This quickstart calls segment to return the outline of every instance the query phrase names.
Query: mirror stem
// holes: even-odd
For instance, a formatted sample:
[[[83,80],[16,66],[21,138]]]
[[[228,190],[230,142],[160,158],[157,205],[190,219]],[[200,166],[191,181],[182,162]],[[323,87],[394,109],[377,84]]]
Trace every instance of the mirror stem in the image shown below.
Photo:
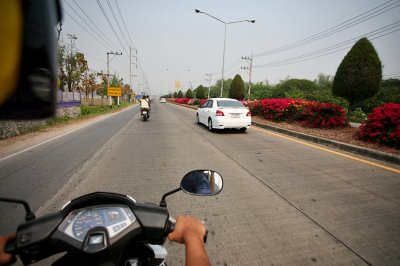
[[[162,200],[160,202],[160,207],[167,207],[166,198],[168,196],[177,192],[181,190],[180,186],[179,188],[173,190],[166,193],[162,196]]]

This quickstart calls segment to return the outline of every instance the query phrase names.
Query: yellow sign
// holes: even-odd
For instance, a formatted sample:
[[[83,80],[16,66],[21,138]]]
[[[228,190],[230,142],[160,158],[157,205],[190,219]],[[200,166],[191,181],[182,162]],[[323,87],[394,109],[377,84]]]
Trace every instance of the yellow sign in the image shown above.
[[[119,87],[108,87],[107,90],[107,96],[122,96],[122,89]]]
[[[181,82],[180,81],[176,81],[175,84],[176,89],[180,89],[181,87]]]

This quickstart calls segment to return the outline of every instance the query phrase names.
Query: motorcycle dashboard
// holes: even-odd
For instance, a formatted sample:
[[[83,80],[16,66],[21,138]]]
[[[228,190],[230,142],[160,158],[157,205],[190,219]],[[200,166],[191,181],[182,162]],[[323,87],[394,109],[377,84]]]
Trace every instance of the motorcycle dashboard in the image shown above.
[[[128,206],[122,205],[120,206],[101,206],[89,207],[75,210],[69,213],[59,227],[58,230],[67,235],[83,243],[83,241],[88,231],[95,227],[102,227],[106,228],[110,239],[118,235],[136,221],[136,217]]]

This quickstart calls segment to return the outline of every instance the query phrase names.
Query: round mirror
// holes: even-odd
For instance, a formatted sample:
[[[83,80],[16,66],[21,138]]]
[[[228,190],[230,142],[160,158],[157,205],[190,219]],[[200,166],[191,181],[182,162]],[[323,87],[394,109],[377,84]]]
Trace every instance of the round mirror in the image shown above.
[[[197,195],[206,196],[210,196],[218,194],[222,190],[223,186],[223,180],[221,175],[217,172],[210,170],[195,170],[186,174],[183,178],[180,186],[183,191],[190,194]]]

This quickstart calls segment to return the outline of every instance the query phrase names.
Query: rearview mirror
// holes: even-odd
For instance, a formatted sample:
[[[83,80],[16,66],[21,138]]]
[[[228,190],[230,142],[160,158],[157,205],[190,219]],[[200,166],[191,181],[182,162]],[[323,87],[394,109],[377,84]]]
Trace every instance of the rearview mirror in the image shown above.
[[[186,174],[183,178],[181,182],[180,187],[183,191],[189,194],[195,195],[206,196],[212,196],[220,193],[223,187],[223,181],[222,177],[218,172],[210,170],[195,170]]]

